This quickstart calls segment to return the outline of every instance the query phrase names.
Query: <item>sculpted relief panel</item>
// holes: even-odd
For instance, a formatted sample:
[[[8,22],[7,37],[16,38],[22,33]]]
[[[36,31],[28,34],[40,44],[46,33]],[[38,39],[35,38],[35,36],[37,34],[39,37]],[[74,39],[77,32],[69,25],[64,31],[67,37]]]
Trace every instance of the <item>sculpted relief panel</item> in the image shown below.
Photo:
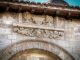
[[[20,19],[20,23],[14,23],[13,26],[14,28],[13,29],[14,31],[24,35],[26,36],[33,37],[44,38],[55,39],[64,38],[64,29],[61,28],[60,30],[60,26],[59,29],[57,28],[58,26],[57,24],[56,29],[54,25],[54,20],[52,16],[44,15],[37,15],[31,14],[28,12],[24,12],[26,13],[22,13],[22,14],[18,16],[22,18],[23,19],[18,18]],[[58,20],[56,17],[55,21]],[[61,26],[63,25],[63,22],[61,25],[58,25]],[[58,24],[58,22],[56,23]]]
[[[27,12],[22,14],[23,15],[22,20],[23,18],[23,23],[25,23],[37,25],[43,25],[46,26],[44,25],[49,26],[53,26],[53,17],[51,16],[45,15],[47,16],[43,15],[34,15]]]
[[[59,17],[55,17],[47,15],[35,15],[28,12],[24,12],[23,14],[22,12],[22,23],[27,24],[38,25],[39,27],[39,25],[51,27],[55,27],[56,29],[56,27],[60,28],[64,28],[64,26],[65,22],[64,24],[65,18]]]
[[[20,28],[16,27],[13,29],[16,33],[17,32],[24,35],[32,37],[45,38],[56,39],[61,37],[65,34],[61,31],[57,31],[53,30],[42,29],[30,28],[26,28],[18,27]]]

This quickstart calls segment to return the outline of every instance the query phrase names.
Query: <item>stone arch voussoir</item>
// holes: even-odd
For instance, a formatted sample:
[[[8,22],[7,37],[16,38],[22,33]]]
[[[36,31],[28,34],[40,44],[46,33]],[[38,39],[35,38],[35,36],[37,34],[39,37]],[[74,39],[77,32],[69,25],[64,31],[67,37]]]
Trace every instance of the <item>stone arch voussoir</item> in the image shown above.
[[[9,47],[5,49],[1,56],[0,55],[0,60],[9,60],[12,56],[21,51],[23,51],[27,49],[37,48],[38,49],[42,49],[50,52],[58,56],[63,60],[76,60],[70,55],[72,54],[70,54],[65,50],[57,45],[49,42],[36,40],[35,41],[31,40],[27,41],[23,41],[18,43],[16,43]]]

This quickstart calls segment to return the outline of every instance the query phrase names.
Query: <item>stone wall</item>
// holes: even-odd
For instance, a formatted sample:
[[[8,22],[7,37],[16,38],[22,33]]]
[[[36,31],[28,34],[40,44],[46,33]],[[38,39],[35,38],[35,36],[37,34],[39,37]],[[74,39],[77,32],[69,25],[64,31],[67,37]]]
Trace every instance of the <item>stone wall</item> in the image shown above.
[[[80,40],[80,21],[78,19],[66,20],[65,18],[56,16],[57,17],[54,17],[46,15],[38,15],[30,14],[29,12],[19,13],[10,12],[6,12],[4,13],[0,13],[0,52],[1,52],[0,56],[1,56],[5,49],[6,48],[9,46],[13,45],[12,44],[20,42],[26,40],[26,41],[29,40],[39,40],[49,42],[56,44],[64,49],[70,53],[76,60],[80,60],[80,46],[79,48],[80,43],[79,38]]]

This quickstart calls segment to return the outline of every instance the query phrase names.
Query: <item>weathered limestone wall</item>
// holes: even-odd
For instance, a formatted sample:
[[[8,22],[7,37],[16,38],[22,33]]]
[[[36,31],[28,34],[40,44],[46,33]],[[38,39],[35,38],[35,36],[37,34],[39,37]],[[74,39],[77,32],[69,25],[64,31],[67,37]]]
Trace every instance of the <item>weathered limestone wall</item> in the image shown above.
[[[54,43],[65,49],[67,51],[77,60],[80,60],[80,45],[79,47],[80,43],[80,20],[77,19],[67,20],[65,18],[56,16],[57,17],[54,17],[46,15],[37,15],[31,14],[27,12],[23,13],[16,13],[10,12],[6,12],[4,13],[0,13],[0,52],[4,52],[2,51],[6,49],[5,48],[17,42],[19,42],[25,40],[40,40],[49,42]],[[0,55],[1,57],[1,53]]]

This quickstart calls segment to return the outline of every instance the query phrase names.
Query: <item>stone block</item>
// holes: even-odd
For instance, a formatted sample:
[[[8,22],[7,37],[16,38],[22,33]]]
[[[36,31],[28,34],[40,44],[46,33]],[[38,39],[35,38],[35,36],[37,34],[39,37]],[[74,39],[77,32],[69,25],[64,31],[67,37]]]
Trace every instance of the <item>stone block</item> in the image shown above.
[[[80,54],[80,48],[76,47],[74,48],[73,49],[73,53],[78,54]]]
[[[0,34],[4,34],[5,33],[5,29],[4,28],[0,28]]]
[[[5,34],[11,34],[12,33],[12,29],[10,28],[6,28],[5,31],[6,29]]]
[[[10,28],[0,28],[0,34],[11,34],[12,33],[12,29]]]
[[[7,39],[7,35],[5,34],[0,34],[0,39]]]
[[[58,45],[62,47],[69,47],[69,42],[67,41],[58,40]]]
[[[0,51],[1,51],[10,45],[11,45],[11,40],[4,39],[0,39]]]
[[[17,39],[17,35],[13,35],[15,34],[11,35],[8,35],[8,39],[10,39],[14,40],[15,39],[16,40]]]
[[[7,45],[11,44],[11,40],[4,39],[0,39],[0,45]]]
[[[80,41],[70,41],[70,47],[72,48],[76,48],[76,47],[80,48]]]
[[[72,51],[72,48],[68,47],[69,48],[65,47],[67,48],[63,48],[70,53],[72,53],[73,49]]]
[[[24,40],[28,38],[28,37],[24,35],[18,34],[17,39],[18,40]]]

